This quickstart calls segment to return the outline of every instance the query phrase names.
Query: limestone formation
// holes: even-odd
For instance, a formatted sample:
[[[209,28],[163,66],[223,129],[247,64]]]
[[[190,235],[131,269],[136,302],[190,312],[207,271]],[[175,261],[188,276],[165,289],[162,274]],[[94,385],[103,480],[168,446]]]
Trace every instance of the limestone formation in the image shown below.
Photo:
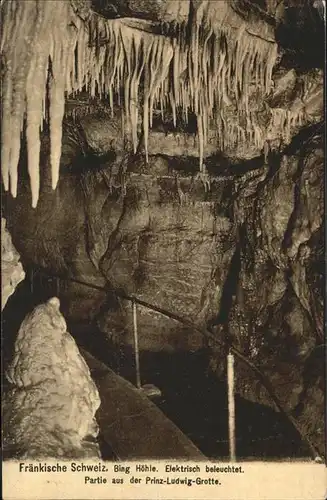
[[[6,453],[13,457],[32,458],[94,458],[99,456],[99,450],[96,441],[98,430],[95,414],[100,404],[98,392],[90,376],[89,368],[81,356],[74,340],[67,331],[66,323],[59,309],[59,299],[53,298],[46,303],[39,305],[26,317],[21,326],[16,340],[14,356],[6,374],[9,384],[4,400],[4,446]]]
[[[13,245],[10,233],[6,227],[6,221],[3,217],[1,220],[1,271],[2,285],[1,308],[3,310],[9,298],[14,292],[16,287],[26,276],[20,261],[20,257]]]

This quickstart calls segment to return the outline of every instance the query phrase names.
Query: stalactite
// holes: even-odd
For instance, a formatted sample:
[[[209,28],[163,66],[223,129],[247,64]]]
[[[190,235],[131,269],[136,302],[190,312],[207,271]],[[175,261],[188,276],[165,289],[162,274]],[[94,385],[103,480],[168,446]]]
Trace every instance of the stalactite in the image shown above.
[[[1,148],[2,170],[2,174],[4,186],[4,190],[8,191],[9,187],[9,167],[10,157],[11,135],[11,111],[12,89],[12,85],[13,79],[11,63],[12,62],[8,61],[3,80],[2,105],[2,115],[1,138]]]
[[[21,132],[25,117],[28,149],[28,167],[31,180],[32,204],[37,205],[39,186],[39,170],[40,132],[45,117],[50,121],[52,188],[57,186],[61,153],[62,127],[66,96],[87,88],[92,97],[98,95],[106,99],[112,111],[123,93],[125,118],[130,127],[132,141],[135,152],[138,141],[139,111],[143,106],[142,116],[145,151],[147,156],[149,130],[152,125],[152,115],[157,106],[163,114],[167,106],[171,110],[175,126],[180,112],[186,122],[191,111],[197,116],[200,169],[203,165],[209,125],[218,115],[218,143],[224,147],[230,147],[235,141],[250,138],[258,146],[262,140],[260,129],[248,111],[248,87],[254,80],[265,93],[270,92],[271,74],[278,53],[269,27],[262,25],[263,38],[256,35],[254,26],[250,26],[235,13],[228,1],[212,2],[198,2],[188,37],[185,25],[176,27],[173,39],[141,30],[135,20],[121,19],[107,20],[93,13],[87,21],[83,21],[72,9],[70,2],[62,0],[31,0],[27,1],[5,0],[1,5],[4,28],[1,33],[1,51],[5,69],[2,81],[2,175],[4,188],[16,196],[17,182],[17,167],[20,149]],[[247,131],[230,126],[223,116],[227,107],[236,108],[236,124],[243,112],[248,118]],[[295,119],[291,117],[279,122],[287,134]],[[48,70],[49,74],[49,111],[45,110]],[[139,89],[143,85],[143,101]]]
[[[28,4],[25,9],[19,9],[19,5],[15,2],[10,13],[7,12],[6,21],[12,28],[15,35],[18,39],[16,45],[11,45],[10,30],[6,30],[2,33],[3,39],[1,43],[5,57],[6,73],[3,80],[3,91],[4,101],[2,105],[2,125],[4,129],[2,132],[2,157],[4,177],[4,185],[5,189],[9,189],[9,179],[11,194],[16,198],[18,174],[17,171],[20,152],[21,134],[25,109],[25,87],[26,79],[32,59],[32,42],[37,36],[40,25],[40,12],[34,12],[33,5]],[[22,61],[19,55],[24,50],[24,58]],[[10,14],[15,14],[14,19],[10,19]]]
[[[49,54],[52,60],[52,76],[50,80],[49,93],[49,97],[50,107],[49,111],[50,131],[50,153],[51,165],[52,189],[56,188],[59,178],[59,173],[61,153],[62,131],[62,123],[64,115],[65,105],[65,92],[71,90],[70,86],[70,75],[72,70],[69,64],[73,62],[69,54],[74,53],[77,40],[77,31],[72,24],[61,23],[54,27],[52,32],[53,46],[53,54]],[[57,9],[57,15],[64,19],[69,19],[71,12],[70,4],[66,2],[58,2]],[[67,89],[67,82],[69,82],[69,85]]]
[[[274,139],[279,138],[284,144],[288,144],[291,140],[292,133],[292,129],[293,129],[302,125],[304,118],[304,114],[302,109],[297,109],[296,111],[290,110],[286,110],[282,108],[274,108],[270,111],[272,112],[270,123],[268,128],[267,135],[268,139]]]

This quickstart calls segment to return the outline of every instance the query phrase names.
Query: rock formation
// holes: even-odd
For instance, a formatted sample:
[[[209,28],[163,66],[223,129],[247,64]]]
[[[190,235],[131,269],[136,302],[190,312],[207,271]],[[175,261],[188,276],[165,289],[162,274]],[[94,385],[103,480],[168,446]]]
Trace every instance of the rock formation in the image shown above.
[[[40,305],[23,321],[16,340],[14,357],[6,373],[9,386],[4,399],[4,445],[5,453],[12,457],[31,458],[92,458],[99,457],[99,450],[96,441],[98,430],[95,414],[100,404],[98,392],[91,378],[87,364],[81,356],[74,340],[67,331],[66,323],[59,310],[59,299],[53,298],[46,303]]]
[[[306,122],[310,113],[304,96],[297,96],[297,100],[288,109],[265,106],[274,84],[272,73],[278,58],[278,42],[275,31],[281,23],[280,16],[287,4],[276,5],[275,18],[271,13],[271,2],[267,2],[266,11],[248,2],[248,13],[244,10],[242,1],[197,2],[173,1],[143,3],[136,8],[137,2],[128,2],[127,12],[144,11],[144,19],[126,18],[123,13],[108,19],[91,9],[89,2],[67,2],[58,0],[48,3],[38,1],[17,3],[13,0],[6,0],[2,6],[4,25],[1,38],[1,48],[4,67],[2,113],[2,175],[4,187],[16,198],[19,172],[18,165],[21,146],[20,132],[25,118],[28,165],[33,208],[37,205],[40,186],[40,130],[45,119],[49,124],[51,175],[51,185],[55,190],[59,177],[63,118],[65,111],[65,97],[86,89],[92,97],[106,98],[112,114],[118,103],[122,112],[122,121],[136,153],[140,139],[139,124],[140,117],[145,154],[148,159],[149,131],[152,127],[156,112],[169,113],[175,126],[182,121],[187,125],[192,115],[197,125],[199,169],[202,174],[206,172],[204,160],[209,131],[213,129],[216,148],[224,151],[247,144],[260,150],[271,147],[276,133],[283,141],[288,142],[292,129]],[[11,37],[16,39],[14,50]],[[148,10],[153,13],[148,20]]]
[[[268,376],[285,408],[299,418],[304,431],[323,452],[324,433],[323,326],[322,322],[324,289],[323,278],[324,259],[323,254],[323,191],[324,159],[321,136],[312,131],[294,155],[294,150],[283,156],[274,168],[272,157],[270,168],[253,178],[247,185],[242,182],[236,184],[235,218],[238,222],[239,232],[237,247],[239,252],[235,288],[227,316],[218,329],[220,336],[227,330],[234,345],[239,347]],[[249,399],[266,404],[272,403],[265,390],[253,377],[244,367],[239,366],[238,391]],[[306,412],[314,400],[315,420],[310,422]]]
[[[1,308],[3,310],[9,298],[14,292],[17,285],[24,279],[25,275],[20,259],[19,255],[12,243],[11,237],[6,227],[6,221],[3,217],[1,220],[1,269],[2,285]]]

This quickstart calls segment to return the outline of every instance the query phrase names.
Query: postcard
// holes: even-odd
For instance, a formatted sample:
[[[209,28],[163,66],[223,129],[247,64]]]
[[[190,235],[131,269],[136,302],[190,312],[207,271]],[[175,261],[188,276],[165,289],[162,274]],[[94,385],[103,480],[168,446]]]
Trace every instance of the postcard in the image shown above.
[[[0,0],[1,110],[2,444],[3,500],[132,500],[136,499],[323,500],[327,494],[326,456],[325,247],[325,150],[324,89],[326,0]]]

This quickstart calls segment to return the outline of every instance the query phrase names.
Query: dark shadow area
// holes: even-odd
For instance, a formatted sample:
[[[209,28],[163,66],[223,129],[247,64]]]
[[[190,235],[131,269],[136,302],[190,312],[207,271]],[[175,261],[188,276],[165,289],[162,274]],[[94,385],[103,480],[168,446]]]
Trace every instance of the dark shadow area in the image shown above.
[[[294,68],[300,71],[306,71],[315,68],[323,68],[325,58],[324,54],[325,48],[325,30],[324,21],[319,9],[314,7],[312,2],[302,0],[298,0],[298,3],[288,7],[285,11],[285,17],[283,21],[276,30],[276,39],[285,52],[281,62],[281,65],[287,68]]]
[[[211,458],[228,458],[228,416],[226,383],[218,380],[214,375],[208,373],[209,360],[207,350],[192,353],[184,352],[173,353],[140,351],[141,384],[153,384],[161,390],[162,398],[152,399],[168,418],[172,420],[205,455]],[[310,457],[299,436],[288,421],[279,413],[262,405],[250,402],[236,395],[236,409],[237,457],[244,459],[263,459],[267,460]],[[135,384],[136,380],[135,366],[133,348],[114,346],[102,333],[94,330],[77,332],[71,324],[71,332],[77,342],[121,376]]]

